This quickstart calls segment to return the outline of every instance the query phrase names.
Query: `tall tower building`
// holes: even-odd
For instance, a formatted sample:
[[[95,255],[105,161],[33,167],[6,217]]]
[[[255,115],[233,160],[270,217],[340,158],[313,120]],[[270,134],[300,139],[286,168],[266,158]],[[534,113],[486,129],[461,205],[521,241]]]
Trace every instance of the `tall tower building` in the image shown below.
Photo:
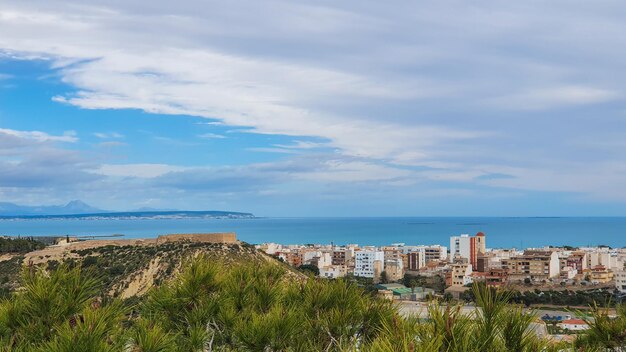
[[[471,237],[466,234],[459,236],[452,236],[450,239],[450,260],[453,261],[457,258],[465,259],[472,265],[473,269],[478,267],[478,256],[486,253],[486,237],[484,233],[478,232],[475,236]]]

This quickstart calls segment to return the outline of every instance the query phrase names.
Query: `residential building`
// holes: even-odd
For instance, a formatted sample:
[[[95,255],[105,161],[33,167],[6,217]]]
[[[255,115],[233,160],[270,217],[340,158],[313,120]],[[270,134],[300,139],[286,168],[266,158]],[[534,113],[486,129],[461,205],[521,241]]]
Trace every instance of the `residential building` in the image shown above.
[[[384,247],[382,248],[384,255],[384,259],[387,260],[398,260],[402,261],[403,257],[403,253],[402,250],[396,247]]]
[[[304,263],[308,264],[313,265],[319,268],[321,268],[326,267],[332,265],[332,257],[330,252],[316,252],[315,256],[309,260]]]
[[[470,256],[470,238],[468,234],[464,234],[460,236],[452,236],[450,239],[450,254],[449,258],[452,263],[459,258],[466,258],[469,262]]]
[[[472,277],[472,268],[471,264],[465,263],[459,263],[455,264],[451,264],[449,268],[450,269],[446,274],[446,286],[464,286],[473,282]]]
[[[412,271],[417,271],[424,267],[425,263],[424,256],[422,252],[417,251],[415,252],[410,252],[406,255],[407,257],[407,270]]]
[[[590,269],[590,279],[592,283],[608,283],[612,281],[614,276],[613,272],[606,267],[602,265],[597,265]]]
[[[323,278],[330,278],[328,279],[338,278],[346,276],[347,272],[347,267],[344,265],[331,265],[320,268],[319,267],[320,272],[319,276]]]
[[[295,252],[287,251],[289,252],[277,252],[278,257],[282,259],[285,262],[292,266],[297,268],[303,264],[302,256],[299,253]]]
[[[373,249],[363,250],[355,252],[355,262],[354,275],[359,277],[378,278],[383,269],[384,261],[384,252]]]
[[[570,319],[562,321],[556,325],[561,328],[561,329],[573,331],[580,331],[589,329],[588,325],[584,320],[580,319]]]
[[[477,265],[475,269],[476,271],[481,272],[488,272],[491,267],[491,257],[486,255],[479,255],[477,259]]]
[[[450,239],[450,261],[454,261],[458,258],[465,258],[474,268],[478,267],[478,256],[486,254],[486,237],[484,233],[480,232],[472,237],[466,234],[459,236],[452,236]]]
[[[353,258],[354,250],[349,248],[339,248],[341,249],[337,249],[333,250],[332,255],[332,264],[335,265],[345,265],[349,263]]]
[[[576,269],[577,273],[582,273],[588,267],[587,254],[588,253],[582,252],[574,252],[569,256],[567,257],[566,262],[566,266],[569,267]]]
[[[558,255],[556,251],[544,250],[526,250],[523,255],[513,257],[502,261],[502,267],[508,271],[509,280],[518,281],[522,281],[527,278],[536,281],[547,280],[558,276],[560,272],[560,264]]]
[[[564,280],[571,280],[575,278],[578,273],[578,270],[572,267],[568,266],[567,266],[560,270],[560,278]]]
[[[404,275],[404,271],[403,262],[401,258],[397,259],[386,259],[384,263],[384,270],[386,274],[388,280],[393,281],[397,281],[402,279]]]
[[[489,269],[486,273],[485,278],[485,282],[487,286],[493,286],[497,287],[502,286],[507,284],[508,278],[508,274],[506,270],[497,268],[492,268],[494,269]]]
[[[447,252],[447,247],[438,245],[431,245],[429,246],[418,246],[423,253],[424,259],[425,264],[426,264],[432,261],[441,261],[446,260],[448,255]]]

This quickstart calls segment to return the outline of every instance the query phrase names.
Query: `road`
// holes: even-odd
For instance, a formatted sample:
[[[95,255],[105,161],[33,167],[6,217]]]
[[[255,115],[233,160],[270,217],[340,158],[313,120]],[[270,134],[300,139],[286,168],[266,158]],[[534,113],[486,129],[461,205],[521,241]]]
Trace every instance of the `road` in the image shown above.
[[[429,302],[398,301],[399,305],[400,313],[405,316],[411,316],[416,315],[422,318],[428,317],[427,311],[428,303]],[[562,310],[537,309],[539,310],[534,310],[539,318],[547,314],[551,316],[561,316],[570,315],[574,318],[576,310],[572,310],[572,313]],[[475,305],[464,305],[461,309],[462,314],[468,315],[473,313],[475,310]]]

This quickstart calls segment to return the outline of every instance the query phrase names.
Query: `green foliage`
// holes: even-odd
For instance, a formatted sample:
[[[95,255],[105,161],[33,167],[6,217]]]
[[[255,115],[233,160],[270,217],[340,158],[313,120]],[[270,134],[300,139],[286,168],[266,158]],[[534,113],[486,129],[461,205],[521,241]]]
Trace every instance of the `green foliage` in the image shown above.
[[[431,276],[415,275],[407,273],[403,276],[402,283],[407,287],[421,287],[430,288],[434,290],[438,293],[443,293],[446,287],[445,283],[445,279],[441,276],[437,275]]]
[[[69,321],[75,321],[80,312],[84,312],[99,291],[98,282],[92,273],[82,272],[77,268],[72,269],[62,265],[59,269],[49,274],[41,270],[25,269],[23,276],[23,289],[14,294],[9,300],[0,301],[0,338],[4,341],[10,341],[10,345],[34,345],[48,342],[60,332]]]
[[[546,305],[573,306],[588,306],[596,304],[602,306],[610,305],[613,294],[610,289],[601,289],[579,290],[575,291],[571,290],[549,290],[543,291],[536,289],[534,291],[514,292],[512,294],[511,300],[516,303],[521,303],[527,306],[534,304],[539,305],[545,304]]]
[[[11,298],[0,301],[0,351],[51,351],[55,352],[120,351],[146,352],[167,351],[285,351],[355,351],[411,352],[516,351],[520,352],[566,350],[568,346],[552,346],[535,335],[531,326],[536,319],[535,315],[510,302],[514,294],[477,283],[470,289],[477,306],[472,314],[464,314],[459,306],[435,302],[428,307],[429,320],[401,316],[392,302],[368,295],[354,280],[325,280],[295,275],[277,263],[245,263],[226,265],[202,255],[184,262],[176,277],[151,290],[147,295],[128,301],[100,297],[102,286],[90,268],[95,264],[70,267],[62,264],[52,272],[31,268],[24,271],[22,286]],[[577,340],[576,347],[583,351],[608,350],[618,351],[625,346],[626,306],[618,306],[618,317],[609,317],[606,310],[597,307],[589,322],[591,329]]]
[[[586,333],[576,340],[576,346],[579,350],[598,351],[622,351],[626,350],[626,304],[621,304],[616,306],[616,316],[610,316],[607,308],[602,308],[595,305],[592,308],[592,313],[590,318],[585,319],[590,328]]]
[[[23,256],[16,256],[8,260],[0,261],[0,299],[9,297],[10,293],[15,289],[18,283],[20,276],[22,265],[24,258]]]
[[[304,274],[311,274],[314,276],[319,276],[319,274],[320,272],[318,267],[314,265],[309,264],[305,264],[300,266],[297,268],[299,271],[306,273]]]
[[[44,243],[34,239],[33,237],[23,238],[0,237],[0,254],[10,253],[23,254],[46,247]]]
[[[384,284],[390,283],[389,282],[388,276],[386,272],[386,271],[382,271],[380,275],[380,282]]]

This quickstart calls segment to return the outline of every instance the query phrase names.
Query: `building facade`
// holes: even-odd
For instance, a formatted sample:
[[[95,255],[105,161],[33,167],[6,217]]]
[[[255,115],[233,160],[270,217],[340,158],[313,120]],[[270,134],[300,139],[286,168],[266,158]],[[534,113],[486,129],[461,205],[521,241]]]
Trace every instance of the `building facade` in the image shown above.
[[[355,262],[354,275],[360,277],[374,278],[378,278],[382,270],[384,270],[384,252],[375,250],[363,250],[355,253]]]
[[[473,282],[472,277],[472,268],[471,264],[467,263],[459,263],[457,264],[451,264],[449,270],[446,275],[446,286],[464,286]]]
[[[547,280],[556,277],[560,274],[560,263],[558,255],[556,251],[535,250],[526,250],[522,256],[515,256],[502,261],[503,268],[507,270],[509,276],[509,280],[518,281],[522,281],[527,278],[534,281]]]
[[[454,261],[458,258],[467,260],[474,268],[478,268],[478,256],[486,254],[486,237],[484,233],[480,232],[471,237],[466,234],[459,236],[452,236],[450,239],[450,261]]]

